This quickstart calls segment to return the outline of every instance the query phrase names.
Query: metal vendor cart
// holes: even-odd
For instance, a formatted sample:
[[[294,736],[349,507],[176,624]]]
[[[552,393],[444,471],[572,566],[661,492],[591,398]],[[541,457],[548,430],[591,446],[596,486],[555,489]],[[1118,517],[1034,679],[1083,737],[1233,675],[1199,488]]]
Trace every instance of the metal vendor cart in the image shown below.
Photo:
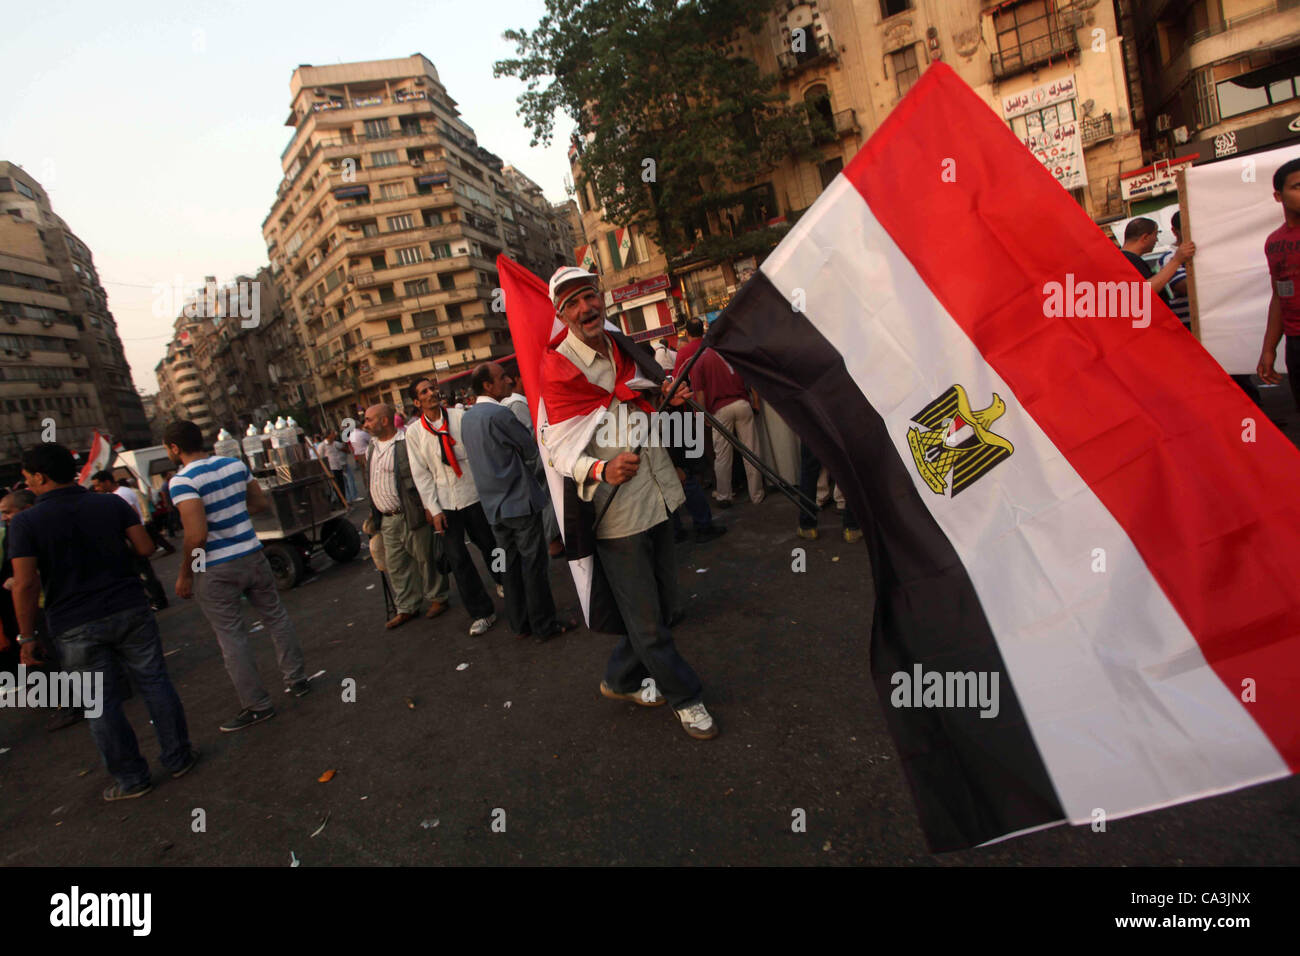
[[[356,557],[360,550],[360,535],[348,517],[348,508],[330,475],[324,471],[320,461],[308,457],[305,445],[296,444],[248,454],[250,470],[266,492],[272,504],[268,511],[251,516],[254,529],[271,566],[278,590],[289,590],[307,577],[312,557],[318,548],[336,562],[343,563]]]

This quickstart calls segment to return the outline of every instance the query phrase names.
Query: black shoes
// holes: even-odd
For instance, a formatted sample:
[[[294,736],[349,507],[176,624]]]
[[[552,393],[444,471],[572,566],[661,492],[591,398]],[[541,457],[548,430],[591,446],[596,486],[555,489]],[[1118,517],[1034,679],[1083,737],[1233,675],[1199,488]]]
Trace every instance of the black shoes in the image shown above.
[[[194,767],[198,760],[200,755],[200,751],[197,747],[191,746],[189,756],[183,766],[179,769],[172,772],[171,776],[178,779],[186,774]]]
[[[286,690],[286,693],[291,693],[296,697],[300,698],[306,696],[311,690],[309,679],[304,678],[292,683]]]
[[[716,524],[711,524],[703,528],[697,529],[695,533],[695,539],[697,543],[706,543],[724,535],[727,531],[726,527]]]
[[[237,715],[221,725],[219,729],[223,732],[229,733],[238,731],[271,718],[275,713],[274,708],[269,708],[259,711],[244,709]]]

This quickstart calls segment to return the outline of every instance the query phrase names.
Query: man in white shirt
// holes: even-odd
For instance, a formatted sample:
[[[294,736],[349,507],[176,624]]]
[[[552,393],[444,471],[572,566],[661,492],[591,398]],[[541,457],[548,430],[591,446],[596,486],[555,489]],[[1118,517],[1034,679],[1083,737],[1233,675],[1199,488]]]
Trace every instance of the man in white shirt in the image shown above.
[[[436,534],[442,535],[446,555],[460,595],[472,620],[469,635],[478,637],[492,627],[496,619],[494,603],[484,587],[465,542],[467,536],[478,548],[487,567],[492,568],[495,539],[482,507],[474,482],[461,432],[462,410],[444,410],[435,377],[419,379],[408,387],[408,394],[419,415],[408,422],[405,436],[411,472],[423,502],[427,519]],[[499,585],[502,579],[501,572],[493,572],[493,577]]]
[[[124,500],[140,518],[142,526],[150,520],[140,498],[134,490],[118,483],[110,470],[104,469],[92,475],[92,489],[99,493],[115,494]],[[134,568],[146,591],[152,608],[155,612],[167,608],[169,604],[165,590],[156,576],[149,558],[132,556]]]
[[[387,572],[393,587],[397,614],[386,623],[389,630],[416,618],[424,601],[428,606],[426,618],[437,617],[446,611],[449,588],[445,578],[433,564],[431,532],[419,489],[415,483],[405,436],[398,433],[392,423],[394,411],[391,405],[379,404],[367,409],[366,425],[373,438],[368,447],[368,470],[372,525],[377,527],[383,539]]]
[[[363,427],[357,424],[346,436],[344,440],[350,445],[357,469],[368,489],[369,476],[366,465],[367,459],[367,451],[372,435]]]
[[[676,365],[677,353],[672,347],[673,341],[665,335],[656,345],[654,349],[654,356],[657,362],[666,372],[671,373]]]

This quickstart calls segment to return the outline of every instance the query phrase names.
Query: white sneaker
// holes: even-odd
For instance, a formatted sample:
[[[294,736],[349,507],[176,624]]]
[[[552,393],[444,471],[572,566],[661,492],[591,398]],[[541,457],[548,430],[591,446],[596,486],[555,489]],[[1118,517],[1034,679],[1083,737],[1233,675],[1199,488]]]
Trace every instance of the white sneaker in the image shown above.
[[[479,636],[487,632],[494,624],[496,620],[496,615],[492,614],[487,617],[478,619],[473,622],[469,631],[469,636]]]
[[[711,739],[717,736],[719,731],[716,723],[701,702],[676,711],[685,731],[693,738],[703,740]]]

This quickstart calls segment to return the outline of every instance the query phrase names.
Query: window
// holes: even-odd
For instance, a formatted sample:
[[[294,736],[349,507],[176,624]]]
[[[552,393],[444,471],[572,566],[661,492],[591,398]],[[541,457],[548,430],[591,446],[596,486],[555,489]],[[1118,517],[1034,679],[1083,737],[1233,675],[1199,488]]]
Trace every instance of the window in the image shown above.
[[[362,232],[364,237],[371,237],[379,235],[379,229],[376,222],[367,222],[362,225]]]
[[[18,192],[30,199],[36,199],[34,192],[22,182],[16,180],[12,183]]]
[[[452,251],[450,245],[445,243],[441,244],[429,243],[432,251],[434,259],[443,259],[452,257]]]
[[[885,18],[904,12],[912,8],[911,0],[880,0],[881,16]]]
[[[1076,118],[1075,100],[1068,100],[1010,120],[1012,130],[1023,139],[1040,136],[1044,130],[1060,124],[1072,123]]]
[[[398,153],[393,150],[388,150],[370,154],[371,164],[372,167],[384,167],[396,165],[399,163]]]
[[[438,320],[438,314],[436,310],[426,310],[412,314],[413,328],[422,330],[436,327]]]
[[[1216,84],[1217,101],[1221,118],[1226,118],[1294,99],[1300,86],[1300,60],[1275,65],[1232,78]]]
[[[472,348],[470,340],[471,336],[467,334],[462,335],[457,335],[453,337],[453,348],[459,350],[468,350]]]
[[[410,265],[417,264],[423,261],[422,251],[419,247],[408,247],[395,250],[395,259],[397,265]]]
[[[818,167],[823,189],[827,188],[830,184],[843,168],[843,161],[841,157],[837,157],[818,164]]]
[[[413,216],[409,214],[403,214],[403,215],[388,217],[387,222],[388,231],[392,232],[409,230],[415,228],[415,222]]]
[[[368,139],[382,139],[388,136],[390,131],[387,118],[384,119],[365,120],[365,134]]]
[[[422,357],[430,357],[446,353],[446,342],[436,341],[431,343],[420,346],[420,353]]]
[[[442,290],[453,290],[455,287],[455,279],[453,273],[442,273],[438,275],[439,287]]]
[[[406,282],[404,286],[404,294],[407,296],[428,294],[430,290],[428,278]]]
[[[392,335],[402,334],[403,330],[403,325],[400,317],[396,317],[387,319],[387,325],[388,333]]]
[[[914,45],[890,54],[898,92],[900,97],[907,93],[919,78],[920,72]]]
[[[421,123],[418,117],[403,117],[399,120],[400,124],[402,135],[419,135],[422,131]]]
[[[381,200],[397,200],[405,197],[405,188],[401,182],[383,184],[380,189]]]
[[[432,210],[427,210],[423,212],[423,220],[425,226],[432,226],[442,224],[443,219],[440,212]]]
[[[453,304],[445,306],[446,315],[448,321],[458,321],[462,320],[462,312],[460,304]]]

